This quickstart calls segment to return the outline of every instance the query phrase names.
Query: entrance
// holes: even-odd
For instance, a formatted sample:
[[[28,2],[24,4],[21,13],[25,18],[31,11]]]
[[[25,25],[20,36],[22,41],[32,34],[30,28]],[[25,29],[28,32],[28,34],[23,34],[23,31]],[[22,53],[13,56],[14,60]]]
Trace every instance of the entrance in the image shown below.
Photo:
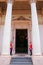
[[[16,29],[16,42],[15,51],[16,53],[20,53],[21,55],[21,53],[26,54],[28,53],[28,37],[27,39],[28,36],[27,29]]]

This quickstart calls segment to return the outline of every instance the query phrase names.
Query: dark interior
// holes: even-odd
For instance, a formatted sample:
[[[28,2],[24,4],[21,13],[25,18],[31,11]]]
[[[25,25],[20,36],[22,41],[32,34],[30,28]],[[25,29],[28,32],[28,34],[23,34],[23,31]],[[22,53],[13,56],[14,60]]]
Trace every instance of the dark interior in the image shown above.
[[[27,29],[16,29],[16,51],[15,49],[16,53],[28,53],[28,38]]]

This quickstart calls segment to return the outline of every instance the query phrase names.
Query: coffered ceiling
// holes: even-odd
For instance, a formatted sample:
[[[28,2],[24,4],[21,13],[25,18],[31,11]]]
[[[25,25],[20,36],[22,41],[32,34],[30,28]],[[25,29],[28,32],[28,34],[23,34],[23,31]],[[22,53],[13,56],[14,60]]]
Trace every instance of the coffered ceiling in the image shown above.
[[[13,7],[14,10],[30,10],[31,9],[30,6],[29,0],[14,0]],[[6,1],[8,0],[0,0],[0,6],[4,11],[7,7],[7,2]],[[43,9],[43,0],[37,0],[36,5],[37,3],[37,9],[39,9],[39,11],[42,7]]]
[[[15,13],[19,13],[20,15],[22,13],[23,15],[24,13],[27,14],[29,13],[28,9],[29,10],[31,10],[30,3],[29,1],[31,0],[14,0],[13,5],[13,10]],[[7,0],[0,0],[0,8],[3,10],[1,11],[6,11],[7,5]],[[37,6],[37,10],[40,10],[40,12],[43,8],[43,0],[37,0],[36,5]],[[22,12],[20,13],[20,10]],[[42,21],[42,23],[43,23],[43,22]],[[28,13],[27,13],[27,12],[28,12]]]

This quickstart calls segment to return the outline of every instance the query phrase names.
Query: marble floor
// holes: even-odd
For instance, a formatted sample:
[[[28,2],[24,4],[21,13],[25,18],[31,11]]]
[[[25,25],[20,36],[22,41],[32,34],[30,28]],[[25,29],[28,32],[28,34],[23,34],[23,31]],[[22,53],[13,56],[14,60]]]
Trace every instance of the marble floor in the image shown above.
[[[34,65],[43,65],[43,56],[32,56],[33,64]]]

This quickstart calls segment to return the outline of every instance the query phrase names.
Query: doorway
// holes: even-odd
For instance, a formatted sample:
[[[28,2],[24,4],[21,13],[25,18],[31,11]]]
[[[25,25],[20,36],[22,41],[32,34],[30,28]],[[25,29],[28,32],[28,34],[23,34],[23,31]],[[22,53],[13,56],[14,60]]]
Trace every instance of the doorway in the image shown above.
[[[15,53],[22,54],[28,54],[28,34],[27,29],[16,29],[16,40],[15,49]]]

